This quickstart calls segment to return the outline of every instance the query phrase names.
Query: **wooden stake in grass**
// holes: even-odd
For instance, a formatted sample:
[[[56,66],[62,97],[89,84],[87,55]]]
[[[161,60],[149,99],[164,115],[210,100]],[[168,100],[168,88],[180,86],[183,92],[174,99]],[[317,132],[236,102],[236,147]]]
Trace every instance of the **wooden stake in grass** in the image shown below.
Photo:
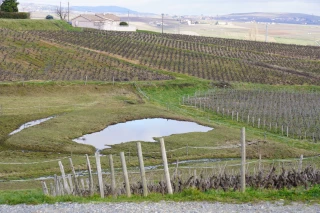
[[[169,171],[168,167],[167,158],[165,147],[164,140],[165,139],[161,138],[160,141],[161,150],[163,162],[165,175],[167,186],[168,194],[173,194],[171,183]]]
[[[112,194],[115,198],[116,194],[115,190],[116,188],[115,172],[114,171],[113,158],[111,153],[109,156],[109,161],[111,173],[111,188]]]
[[[100,194],[101,198],[104,198],[104,189],[102,175],[101,165],[100,160],[100,156],[99,152],[97,152],[95,153],[96,163],[98,176],[98,180],[99,184]]]
[[[142,183],[143,189],[143,196],[145,196],[145,198],[148,194],[147,183],[145,173],[144,163],[143,158],[141,144],[140,142],[137,142],[138,157],[139,159],[140,171]]]
[[[246,186],[245,176],[246,172],[245,170],[246,160],[246,155],[245,138],[245,128],[244,126],[241,130],[241,192],[245,192]]]
[[[125,158],[124,152],[120,152],[121,163],[122,165],[123,172],[125,184],[126,193],[127,197],[131,197],[130,185],[128,176],[126,163]]]
[[[58,162],[62,176],[64,189],[66,190],[67,194],[70,194],[70,190],[66,177],[65,173],[64,168],[61,161]]]
[[[91,196],[92,196],[94,192],[93,191],[93,180],[91,168],[90,161],[88,155],[86,154],[87,167],[89,175],[89,192]]]
[[[75,194],[79,195],[78,194],[80,193],[78,180],[76,176],[75,170],[73,165],[72,158],[69,158],[70,167],[72,172],[74,184],[75,184]]]
[[[49,194],[47,186],[45,182],[44,181],[40,182],[42,183],[42,186],[44,195],[48,196]]]

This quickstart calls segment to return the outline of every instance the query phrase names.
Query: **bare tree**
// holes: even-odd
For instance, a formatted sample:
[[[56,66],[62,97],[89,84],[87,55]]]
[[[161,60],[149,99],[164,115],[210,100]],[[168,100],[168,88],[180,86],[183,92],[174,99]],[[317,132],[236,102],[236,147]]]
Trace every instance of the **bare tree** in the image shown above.
[[[66,19],[68,15],[68,10],[64,8],[58,6],[56,9],[55,13],[59,16],[61,20],[66,20]]]

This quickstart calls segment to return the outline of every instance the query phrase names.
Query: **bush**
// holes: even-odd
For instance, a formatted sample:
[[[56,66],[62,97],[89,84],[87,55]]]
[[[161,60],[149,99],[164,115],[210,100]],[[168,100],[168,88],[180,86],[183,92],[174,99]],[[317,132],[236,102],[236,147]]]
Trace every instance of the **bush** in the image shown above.
[[[20,12],[4,12],[0,11],[0,18],[9,19],[30,19],[30,13]]]
[[[46,19],[54,19],[52,15],[48,15],[47,14]]]
[[[128,23],[126,22],[120,22],[120,26],[128,26]]]

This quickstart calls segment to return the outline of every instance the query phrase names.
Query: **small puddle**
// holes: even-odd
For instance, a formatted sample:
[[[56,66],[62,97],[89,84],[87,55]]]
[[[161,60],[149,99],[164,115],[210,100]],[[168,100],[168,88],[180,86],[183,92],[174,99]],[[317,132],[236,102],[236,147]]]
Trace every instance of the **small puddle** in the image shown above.
[[[161,137],[168,136],[174,134],[180,134],[194,132],[207,132],[213,129],[213,128],[208,127],[200,125],[194,122],[171,120],[172,119],[155,118],[153,119],[146,119],[130,121],[109,126],[103,130],[99,132],[94,133],[85,135],[79,138],[72,140],[79,143],[91,145],[95,147],[100,150],[106,148],[110,145],[118,144],[132,141],[136,141],[155,142],[154,137]]]
[[[39,124],[49,120],[55,117],[53,116],[50,117],[41,119],[29,122],[22,125],[17,129],[10,133],[9,135],[12,135],[17,133],[23,130],[23,129],[31,127]]]

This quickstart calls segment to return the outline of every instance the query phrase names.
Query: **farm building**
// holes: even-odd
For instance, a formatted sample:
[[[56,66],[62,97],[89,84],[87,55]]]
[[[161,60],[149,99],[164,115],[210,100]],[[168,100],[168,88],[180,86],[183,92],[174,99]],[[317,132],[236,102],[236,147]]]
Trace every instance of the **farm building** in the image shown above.
[[[76,27],[91,28],[101,30],[122,31],[136,31],[136,27],[132,26],[120,26],[120,17],[117,16],[112,14],[82,14],[78,16],[71,20],[72,22],[72,26]]]

